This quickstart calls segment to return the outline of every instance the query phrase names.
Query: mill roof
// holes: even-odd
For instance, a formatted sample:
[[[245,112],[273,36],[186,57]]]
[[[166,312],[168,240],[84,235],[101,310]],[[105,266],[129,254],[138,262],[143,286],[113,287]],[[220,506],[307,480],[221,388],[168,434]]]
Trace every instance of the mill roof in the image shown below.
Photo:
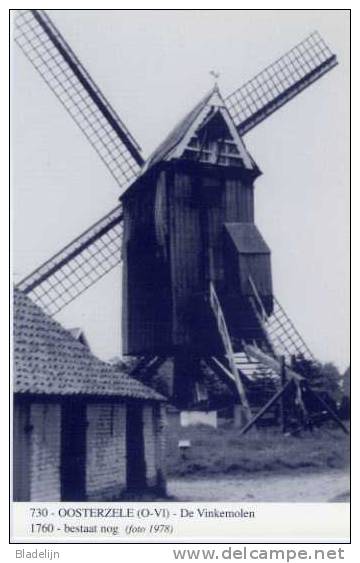
[[[225,227],[236,247],[237,251],[241,254],[267,254],[271,252],[269,247],[263,238],[257,227],[254,223],[225,223]]]
[[[142,170],[142,175],[160,161],[164,161],[179,157],[187,142],[200,126],[202,126],[210,114],[221,113],[230,130],[234,140],[238,146],[240,154],[243,160],[245,168],[249,169],[258,170],[256,165],[246,148],[244,143],[239,134],[217,86],[203,97],[200,101],[174,128],[152,154],[146,162]]]
[[[13,325],[14,393],[27,394],[105,396],[149,400],[166,400],[160,394],[112,366],[94,356],[88,347],[79,342],[75,337],[58,322],[47,315],[23,293],[14,288]]]

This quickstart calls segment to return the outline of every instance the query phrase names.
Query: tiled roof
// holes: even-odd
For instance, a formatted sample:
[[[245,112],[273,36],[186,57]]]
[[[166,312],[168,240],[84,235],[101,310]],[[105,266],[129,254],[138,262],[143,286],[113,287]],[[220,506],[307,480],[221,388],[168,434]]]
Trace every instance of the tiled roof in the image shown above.
[[[79,340],[83,333],[82,329],[79,327],[75,327],[68,330],[75,339]]]
[[[74,338],[72,334],[53,319],[48,316],[24,294],[15,288],[14,293],[13,321],[14,331],[13,347],[14,355],[14,392],[25,394],[114,396],[118,397],[151,400],[165,400],[162,396],[114,367],[96,358],[87,347]]]
[[[226,230],[227,230],[237,249],[240,254],[266,254],[270,253],[270,249],[254,223],[225,223]]]

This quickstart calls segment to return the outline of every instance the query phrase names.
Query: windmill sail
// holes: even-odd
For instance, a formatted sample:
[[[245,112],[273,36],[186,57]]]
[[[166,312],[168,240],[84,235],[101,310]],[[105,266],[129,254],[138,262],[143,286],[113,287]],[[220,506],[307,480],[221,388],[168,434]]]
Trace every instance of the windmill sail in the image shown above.
[[[337,65],[337,60],[318,32],[314,32],[308,37],[226,98],[227,107],[241,135],[245,134],[266,118],[293,98],[318,79]]]
[[[15,23],[14,39],[62,103],[94,147],[120,186],[130,182],[136,177],[143,163],[139,147],[122,122],[90,77],[60,33],[43,10],[18,10]],[[85,291],[120,262],[122,224],[122,210],[117,207],[17,285],[50,314],[55,314]],[[318,33],[314,33],[228,97],[226,103],[240,133],[244,134],[336,65],[337,61]],[[284,329],[286,314],[278,306],[272,318],[270,328],[277,342],[285,346],[285,335],[291,332],[293,340],[303,349],[289,325]]]
[[[15,17],[14,39],[27,57],[63,105],[90,142],[113,176],[121,187],[128,183],[135,178],[143,161],[139,146],[114,110],[93,81],[76,56],[44,10],[18,10]]]
[[[306,359],[311,360],[316,360],[312,352],[278,300],[274,296],[274,309],[272,314],[267,321],[267,326],[271,340],[275,349],[279,355],[285,356],[286,361],[290,362],[293,355],[294,356],[301,356]]]
[[[20,282],[17,287],[29,296],[50,315],[54,315],[75,299],[112,269],[119,264],[121,257],[122,227],[122,206],[118,206],[78,237],[49,260]]]

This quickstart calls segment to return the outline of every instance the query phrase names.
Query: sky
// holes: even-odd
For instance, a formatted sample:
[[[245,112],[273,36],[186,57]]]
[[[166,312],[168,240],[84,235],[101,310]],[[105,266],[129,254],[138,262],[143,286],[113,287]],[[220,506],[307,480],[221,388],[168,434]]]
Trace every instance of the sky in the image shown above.
[[[245,136],[243,141],[264,174],[255,182],[255,221],[272,251],[274,293],[318,359],[324,362],[332,361],[343,371],[349,362],[349,14],[344,10],[289,10],[277,11],[255,10],[148,10],[48,10],[50,16],[142,148],[146,158],[180,118],[193,107],[214,84],[209,72],[214,69],[220,73],[219,85],[224,98],[312,32],[318,30],[338,58],[339,65]],[[12,193],[13,267],[15,280],[19,281],[116,205],[120,189],[86,139],[15,44],[12,54],[11,98],[12,102]],[[119,266],[55,317],[66,327],[82,326],[94,352],[103,359],[121,355],[121,270]]]

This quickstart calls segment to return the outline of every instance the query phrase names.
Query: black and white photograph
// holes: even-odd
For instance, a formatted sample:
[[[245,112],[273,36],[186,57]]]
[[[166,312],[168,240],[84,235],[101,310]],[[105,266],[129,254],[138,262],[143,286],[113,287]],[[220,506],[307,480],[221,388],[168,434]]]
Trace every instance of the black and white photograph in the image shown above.
[[[21,9],[10,11],[11,191],[12,241],[12,503],[164,503],[323,503],[348,505],[350,501],[350,139],[350,10],[201,10]]]

